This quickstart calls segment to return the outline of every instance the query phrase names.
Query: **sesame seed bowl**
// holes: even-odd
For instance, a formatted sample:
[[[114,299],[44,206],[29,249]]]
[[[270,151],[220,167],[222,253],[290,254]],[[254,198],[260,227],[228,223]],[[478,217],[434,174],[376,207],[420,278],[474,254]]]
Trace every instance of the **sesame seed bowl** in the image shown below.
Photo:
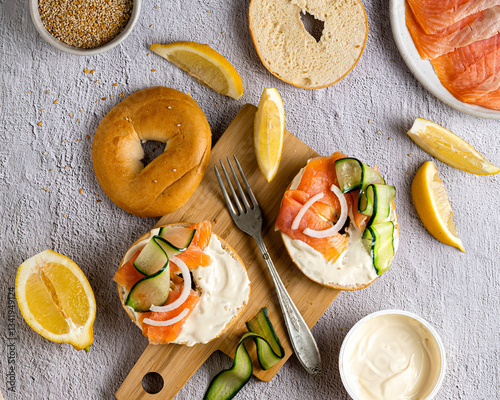
[[[30,0],[30,12],[33,23],[36,29],[45,41],[57,49],[70,54],[85,56],[99,54],[111,49],[123,42],[133,30],[139,18],[142,0],[78,0],[74,1],[64,0]]]

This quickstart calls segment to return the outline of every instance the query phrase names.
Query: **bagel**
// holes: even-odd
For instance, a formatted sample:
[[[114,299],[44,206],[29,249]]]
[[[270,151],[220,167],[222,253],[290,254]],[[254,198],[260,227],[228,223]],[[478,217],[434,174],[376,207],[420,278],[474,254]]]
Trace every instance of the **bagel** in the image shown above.
[[[115,275],[114,279],[117,283],[119,296],[124,309],[133,322],[141,329],[151,344],[175,343],[190,346],[201,343],[206,343],[222,335],[236,320],[248,302],[250,294],[250,282],[243,262],[231,246],[221,238],[212,232],[212,226],[207,220],[197,224],[180,223],[164,225],[166,236],[173,233],[176,228],[185,227],[196,229],[205,239],[196,239],[196,234],[186,251],[184,260],[188,266],[192,280],[190,297],[175,310],[170,311],[177,314],[162,318],[160,313],[138,312],[126,303],[130,292],[134,289],[134,285],[143,277],[132,264],[152,237],[159,234],[161,228],[156,228],[140,237],[126,252]],[[174,333],[169,327],[153,327],[144,322],[145,317],[161,320],[179,315],[185,309],[189,309],[189,315],[173,325]],[[170,297],[177,293],[175,284],[183,288],[182,273],[173,271],[172,263],[178,262],[173,256],[170,262],[170,291],[165,305],[171,303]],[[198,256],[193,256],[204,246],[201,267],[196,261]],[[200,245],[202,240],[206,240],[205,245]],[[158,319],[151,315],[157,314]]]
[[[276,229],[280,230],[283,242],[290,257],[296,266],[310,279],[324,286],[341,290],[357,290],[365,288],[375,281],[379,276],[374,264],[370,248],[364,243],[363,236],[368,218],[357,212],[358,191],[351,192],[343,195],[347,200],[348,218],[341,230],[333,236],[321,239],[310,238],[304,232],[304,227],[319,230],[323,230],[333,224],[328,216],[329,206],[324,203],[314,203],[314,218],[306,221],[304,217],[298,227],[294,229],[292,224],[305,201],[317,194],[322,192],[317,184],[320,180],[324,183],[325,187],[333,184],[338,187],[338,183],[335,172],[327,178],[318,166],[314,173],[307,171],[307,176],[302,180],[307,168],[313,168],[321,163],[330,163],[322,165],[331,168],[338,159],[346,158],[344,154],[336,152],[331,156],[309,160],[308,165],[300,170],[292,181],[284,195],[276,223]],[[399,242],[399,229],[394,200],[391,201],[389,215],[389,220],[394,223],[393,246],[395,253]],[[293,203],[289,198],[299,199],[294,209],[288,205]],[[333,215],[339,212],[335,211]]]
[[[346,76],[354,67],[363,53],[368,33],[368,20],[363,6],[359,0],[251,0],[249,8],[249,27],[254,46],[264,66],[276,77],[297,87],[310,89],[323,88],[334,84]],[[310,14],[325,24],[319,41],[306,31],[300,17],[301,12]]]
[[[205,115],[201,109],[191,97],[174,89],[163,87],[151,87],[139,91],[129,96],[113,108],[103,119],[99,125],[93,140],[93,165],[97,179],[103,190],[115,204],[129,213],[143,217],[152,217],[161,216],[172,212],[184,205],[199,185],[207,167],[211,146],[211,130]],[[165,151],[145,167],[141,160],[145,157],[141,142],[150,140],[165,143]]]

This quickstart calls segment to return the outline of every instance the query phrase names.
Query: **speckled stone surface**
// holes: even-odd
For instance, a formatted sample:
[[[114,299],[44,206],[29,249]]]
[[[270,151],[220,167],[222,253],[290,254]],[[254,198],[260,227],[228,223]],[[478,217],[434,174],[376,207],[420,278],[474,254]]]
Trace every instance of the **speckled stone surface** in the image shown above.
[[[31,23],[27,0],[0,0],[0,244],[0,288],[1,312],[0,391],[6,399],[111,399],[148,342],[127,318],[120,305],[112,277],[125,250],[140,235],[154,226],[156,220],[133,217],[115,206],[101,190],[93,172],[91,156],[92,137],[102,117],[124,96],[147,86],[165,85],[190,93],[206,113],[216,141],[245,102],[256,104],[264,87],[277,87],[282,95],[287,113],[286,128],[323,155],[339,150],[379,166],[387,181],[398,188],[397,202],[402,241],[391,271],[364,291],[341,294],[313,329],[323,356],[325,370],[321,378],[310,378],[293,356],[271,383],[261,383],[252,378],[236,399],[349,399],[338,374],[338,354],[343,338],[356,321],[374,311],[391,308],[408,310],[425,318],[438,330],[447,350],[448,371],[437,399],[469,400],[498,399],[500,391],[500,277],[499,176],[473,176],[435,161],[447,188],[466,253],[437,242],[423,227],[411,202],[410,185],[417,168],[431,157],[418,148],[405,133],[417,116],[430,119],[461,135],[497,166],[500,162],[499,122],[464,115],[435,99],[415,80],[401,59],[391,35],[387,1],[364,0],[371,28],[365,52],[353,72],[333,87],[312,91],[297,89],[276,79],[261,65],[248,32],[247,12],[249,1],[209,0],[145,0],[137,28],[123,44],[102,55],[87,57],[71,56],[51,48],[39,36]],[[77,352],[69,345],[52,344],[31,330],[23,320],[14,302],[9,303],[9,289],[14,287],[16,268],[23,260],[47,248],[60,252],[77,261],[88,277],[98,301],[94,343],[90,353]],[[154,54],[149,55],[149,44],[188,40],[207,43],[229,59],[244,78],[245,95],[239,102],[217,94]],[[210,379],[222,368],[231,365],[227,357],[216,352],[177,395],[178,400],[201,398]],[[14,376],[16,394],[7,391]],[[7,340],[12,330],[15,340]]]

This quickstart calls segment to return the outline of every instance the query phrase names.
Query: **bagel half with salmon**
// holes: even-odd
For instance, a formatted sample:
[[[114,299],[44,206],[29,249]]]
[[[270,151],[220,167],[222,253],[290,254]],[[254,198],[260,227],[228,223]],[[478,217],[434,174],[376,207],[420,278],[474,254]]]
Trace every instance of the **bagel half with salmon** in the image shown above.
[[[231,326],[248,303],[250,292],[250,282],[244,264],[235,251],[221,238],[212,232],[212,225],[208,220],[196,224],[180,223],[156,228],[139,238],[127,251],[114,278],[118,285],[119,296],[125,310],[134,323],[140,328],[151,344],[177,343],[190,346],[211,341],[222,334]]]
[[[341,290],[358,290],[368,286],[389,269],[399,242],[399,229],[394,200],[396,192],[394,186],[386,185],[377,168],[371,168],[355,158],[348,158],[344,154],[337,152],[328,157],[321,157],[309,160],[307,164],[295,177],[284,195],[276,222],[276,229],[280,230],[284,244],[293,262],[310,279],[322,285]]]

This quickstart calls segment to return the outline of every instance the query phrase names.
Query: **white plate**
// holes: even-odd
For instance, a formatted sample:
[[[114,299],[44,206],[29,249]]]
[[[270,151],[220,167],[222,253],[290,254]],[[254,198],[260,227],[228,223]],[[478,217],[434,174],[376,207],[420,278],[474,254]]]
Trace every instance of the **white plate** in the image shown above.
[[[493,119],[500,119],[500,111],[494,110],[479,106],[461,102],[449,93],[440,82],[430,62],[421,58],[414,44],[406,25],[405,16],[405,0],[390,0],[390,16],[393,35],[398,48],[406,64],[417,80],[431,93],[440,100],[459,111],[478,117]]]

